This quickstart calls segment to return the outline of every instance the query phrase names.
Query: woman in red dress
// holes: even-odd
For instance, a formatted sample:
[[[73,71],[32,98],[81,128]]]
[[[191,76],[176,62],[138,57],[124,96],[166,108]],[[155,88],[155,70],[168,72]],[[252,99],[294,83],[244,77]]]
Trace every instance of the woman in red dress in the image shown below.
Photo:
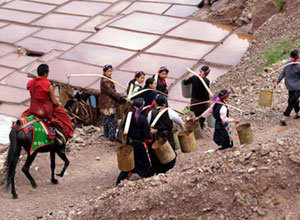
[[[70,117],[64,108],[60,105],[59,101],[55,97],[54,89],[49,80],[47,79],[49,75],[49,66],[46,64],[41,64],[37,70],[38,75],[35,79],[28,81],[27,88],[30,92],[31,98],[30,103],[30,107],[21,116],[29,116],[33,115],[45,120],[47,120],[51,123],[55,125],[56,129],[56,134],[59,144],[62,145],[66,143],[66,138],[72,138],[74,130],[72,124]]]

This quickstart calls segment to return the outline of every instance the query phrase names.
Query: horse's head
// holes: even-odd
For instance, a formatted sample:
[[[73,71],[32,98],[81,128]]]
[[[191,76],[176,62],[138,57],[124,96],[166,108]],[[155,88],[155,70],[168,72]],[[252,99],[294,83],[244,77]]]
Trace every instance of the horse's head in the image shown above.
[[[81,95],[78,91],[70,100],[68,100],[64,107],[68,112],[72,119],[72,122],[76,125],[74,126],[85,125],[90,125],[91,123],[90,117],[88,109],[88,106],[84,100],[86,100],[86,97],[89,97],[89,95],[85,93],[81,93]]]

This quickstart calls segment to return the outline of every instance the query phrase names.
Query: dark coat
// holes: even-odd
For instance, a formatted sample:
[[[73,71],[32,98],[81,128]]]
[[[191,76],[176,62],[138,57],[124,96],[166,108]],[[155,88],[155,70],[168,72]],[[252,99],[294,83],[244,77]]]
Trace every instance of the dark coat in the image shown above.
[[[101,109],[116,108],[118,103],[124,101],[121,94],[117,93],[116,90],[114,83],[107,79],[103,78],[102,77],[100,84],[100,95],[99,108]]]
[[[172,133],[173,126],[173,122],[170,118],[167,111],[160,117],[160,118],[157,122],[154,128],[158,130],[157,134],[154,141],[152,142],[151,146],[152,146],[153,142],[159,138],[166,138],[169,142],[176,155],[177,155],[175,151],[175,142],[174,137]],[[166,172],[174,167],[176,162],[176,158],[170,162],[166,164],[162,164],[151,147],[149,147],[150,156],[151,156],[152,165],[152,169],[154,173],[166,173]],[[151,124],[159,112],[155,107],[152,111],[151,120]]]
[[[166,94],[168,94],[167,86],[166,82],[165,85],[163,81],[158,75],[157,81],[157,85],[156,90],[157,90]],[[155,74],[153,77],[155,78]]]
[[[137,121],[135,115],[133,114],[130,125],[127,138],[127,144],[133,146],[134,150],[134,154],[135,166],[134,170],[131,172],[139,174],[142,177],[148,177],[152,175],[152,173],[149,159],[147,151],[143,142],[148,139],[151,139],[150,127],[149,127],[147,119],[145,115],[140,114]]]

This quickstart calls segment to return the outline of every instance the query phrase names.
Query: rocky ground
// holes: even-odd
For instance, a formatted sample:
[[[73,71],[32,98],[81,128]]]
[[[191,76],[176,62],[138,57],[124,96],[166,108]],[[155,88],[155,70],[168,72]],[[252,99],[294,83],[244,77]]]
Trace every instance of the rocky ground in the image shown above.
[[[45,183],[45,173],[49,173],[48,162],[48,155],[40,156],[34,166],[34,174],[42,185],[35,190],[30,190],[29,183],[18,169],[17,178],[20,200],[12,201],[9,194],[3,192],[0,204],[1,219],[166,219],[257,219],[300,220],[300,148],[300,121],[291,118],[288,122],[289,127],[280,127],[278,123],[286,104],[287,92],[283,83],[274,90],[273,108],[259,107],[258,102],[258,94],[261,89],[272,89],[272,82],[280,73],[271,71],[281,66],[282,62],[275,64],[272,68],[264,71],[266,64],[263,54],[266,48],[279,42],[283,39],[300,39],[300,18],[300,2],[296,0],[288,0],[283,12],[273,6],[272,1],[247,0],[232,0],[221,7],[197,12],[198,18],[231,24],[237,27],[247,24],[247,31],[254,33],[251,45],[239,64],[214,84],[212,90],[217,91],[224,88],[232,90],[230,103],[246,112],[244,113],[231,109],[231,116],[241,118],[246,122],[250,122],[254,130],[255,140],[253,144],[240,146],[235,134],[235,148],[221,152],[215,151],[216,147],[211,140],[212,132],[209,128],[205,130],[203,139],[198,140],[196,152],[188,154],[179,153],[176,168],[164,175],[160,175],[150,178],[123,182],[119,187],[113,188],[118,173],[115,157],[117,145],[106,141],[101,137],[102,131],[97,128],[89,127],[77,131],[71,145],[71,151],[68,155],[71,161],[71,167],[58,186],[50,186],[49,180]],[[43,197],[47,197],[49,202],[45,204]],[[28,204],[24,204],[24,200],[32,201]],[[19,211],[26,209],[26,213]]]

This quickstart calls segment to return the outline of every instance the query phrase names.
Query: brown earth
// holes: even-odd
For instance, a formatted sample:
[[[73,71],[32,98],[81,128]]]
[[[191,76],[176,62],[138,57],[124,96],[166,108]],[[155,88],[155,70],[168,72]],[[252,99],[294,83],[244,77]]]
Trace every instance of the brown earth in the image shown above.
[[[220,23],[227,16],[233,20],[228,23],[238,25],[253,23],[254,36],[250,47],[238,66],[230,70],[228,74],[220,78],[213,87],[214,92],[224,87],[232,90],[231,104],[245,110],[245,115],[233,110],[231,113],[233,117],[240,117],[247,121],[251,122],[255,132],[255,141],[252,145],[240,146],[235,138],[235,148],[221,152],[207,150],[216,148],[215,144],[211,141],[212,131],[206,129],[203,139],[198,141],[198,148],[196,152],[189,154],[179,154],[176,166],[173,170],[165,175],[161,175],[143,180],[123,182],[120,187],[113,188],[118,173],[115,151],[118,145],[109,143],[96,135],[91,143],[85,142],[87,146],[72,143],[72,151],[68,154],[71,164],[65,177],[61,179],[59,185],[50,185],[50,178],[49,155],[39,155],[32,167],[32,172],[39,186],[34,191],[21,171],[21,165],[17,167],[16,184],[20,199],[12,201],[10,193],[1,188],[0,203],[0,219],[167,219],[276,219],[295,220],[299,219],[300,193],[300,153],[299,149],[300,143],[299,121],[290,119],[288,127],[281,127],[277,125],[286,104],[286,90],[282,82],[274,94],[273,108],[265,108],[257,106],[258,92],[261,88],[271,87],[273,78],[277,77],[278,73],[272,74],[260,70],[266,63],[261,54],[267,47],[283,39],[293,39],[300,38],[300,18],[300,5],[299,1],[293,0],[288,1],[286,8],[281,12],[269,10],[271,0],[264,1],[252,0],[232,0],[223,9],[219,17],[216,12],[212,12],[206,17]],[[58,169],[62,167],[62,163],[58,162]]]

